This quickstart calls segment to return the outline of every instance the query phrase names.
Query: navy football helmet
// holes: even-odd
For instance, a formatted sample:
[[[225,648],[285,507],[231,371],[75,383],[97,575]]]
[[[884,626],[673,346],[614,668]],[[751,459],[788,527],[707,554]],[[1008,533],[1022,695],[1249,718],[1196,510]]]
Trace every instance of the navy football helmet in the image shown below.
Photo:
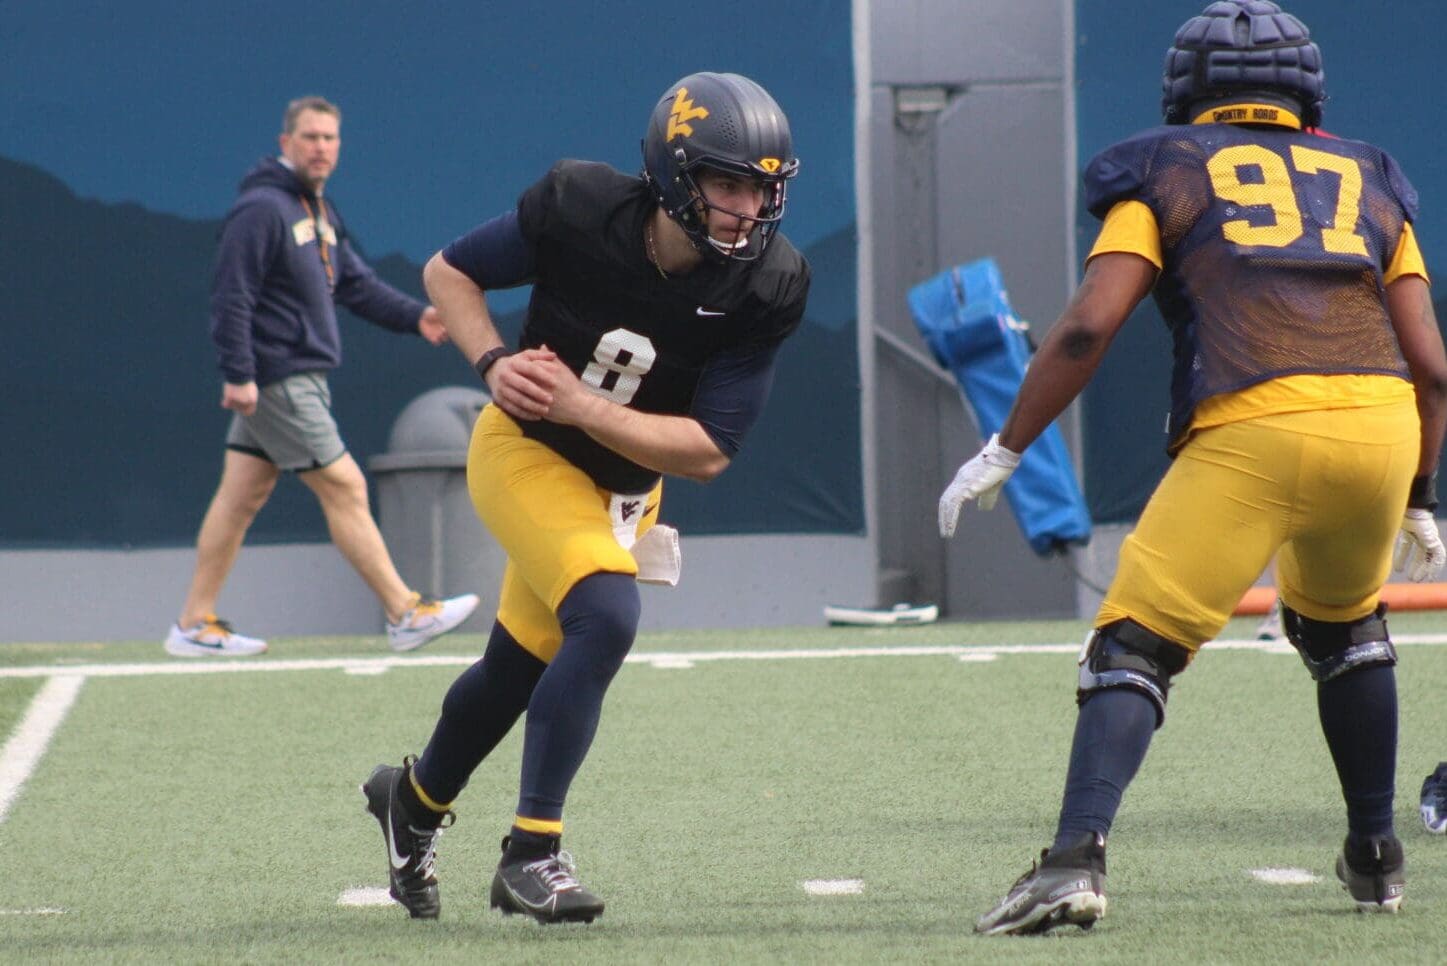
[[[794,156],[788,119],[773,98],[755,82],[738,74],[702,72],[686,76],[670,86],[653,110],[642,145],[644,168],[642,175],[667,215],[683,228],[695,246],[706,255],[743,260],[758,259],[777,229],[785,211],[786,181],[798,174],[799,160]],[[708,206],[695,180],[700,169],[706,168],[746,177],[763,185],[765,198],[760,213],[750,216],[756,223],[748,238],[733,246],[709,237],[705,217]]]
[[[1269,0],[1218,0],[1177,29],[1172,48],[1167,51],[1162,81],[1164,121],[1169,124],[1188,124],[1196,112],[1191,105],[1248,95],[1267,103],[1283,104],[1299,112],[1303,127],[1319,127],[1325,95],[1321,52],[1302,22]]]

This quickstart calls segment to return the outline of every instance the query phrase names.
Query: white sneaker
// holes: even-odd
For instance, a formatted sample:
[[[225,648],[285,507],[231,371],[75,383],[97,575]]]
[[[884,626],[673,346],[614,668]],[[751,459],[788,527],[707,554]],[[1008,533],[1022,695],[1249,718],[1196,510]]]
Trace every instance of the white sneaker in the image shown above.
[[[387,622],[386,629],[391,649],[398,652],[415,650],[456,627],[468,618],[480,602],[476,594],[465,594],[455,597],[441,600],[428,596],[418,595],[416,602],[401,618],[397,623]]]
[[[229,623],[209,614],[198,623],[184,630],[175,624],[171,627],[164,643],[165,650],[171,655],[181,657],[214,656],[246,656],[264,653],[268,648],[266,641],[245,636],[233,631]]]

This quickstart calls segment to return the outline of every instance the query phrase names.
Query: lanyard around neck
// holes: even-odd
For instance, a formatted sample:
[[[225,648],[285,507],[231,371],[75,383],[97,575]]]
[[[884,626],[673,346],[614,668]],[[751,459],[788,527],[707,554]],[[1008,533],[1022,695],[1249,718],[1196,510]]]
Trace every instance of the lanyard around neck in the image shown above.
[[[312,219],[321,260],[323,264],[329,289],[335,289],[334,270],[327,241],[322,229],[320,215],[324,210],[319,201],[319,210],[314,212],[307,198],[303,195],[298,196],[308,215]]]

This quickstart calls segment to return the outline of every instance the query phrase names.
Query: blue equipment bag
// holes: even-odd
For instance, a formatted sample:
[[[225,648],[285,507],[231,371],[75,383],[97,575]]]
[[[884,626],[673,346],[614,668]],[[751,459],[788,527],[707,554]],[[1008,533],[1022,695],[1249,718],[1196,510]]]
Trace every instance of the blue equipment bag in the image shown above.
[[[911,288],[907,297],[918,328],[940,364],[952,372],[963,391],[983,440],[999,431],[1019,389],[1033,347],[1028,338],[1028,325],[1017,318],[1009,304],[997,264],[990,257],[947,270]],[[1086,544],[1092,524],[1059,428],[1053,424],[1027,449],[1004,489],[1017,523],[1032,549],[1041,556],[1064,552],[1068,544]]]

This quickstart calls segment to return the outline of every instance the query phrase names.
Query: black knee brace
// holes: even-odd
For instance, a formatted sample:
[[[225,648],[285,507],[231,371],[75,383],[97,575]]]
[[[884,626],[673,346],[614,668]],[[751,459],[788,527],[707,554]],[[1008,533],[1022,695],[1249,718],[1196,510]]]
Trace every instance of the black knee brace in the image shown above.
[[[1283,603],[1283,622],[1287,636],[1302,658],[1312,677],[1319,682],[1324,682],[1359,668],[1376,665],[1396,665],[1397,655],[1389,637],[1385,618],[1386,606],[1383,602],[1372,615],[1351,622],[1326,622],[1307,618]]]
[[[1116,687],[1130,688],[1143,694],[1155,704],[1158,728],[1164,723],[1170,679],[1190,662],[1190,651],[1129,620],[1122,620],[1095,630],[1087,640],[1079,659],[1080,669],[1077,703],[1083,705],[1095,692]]]

